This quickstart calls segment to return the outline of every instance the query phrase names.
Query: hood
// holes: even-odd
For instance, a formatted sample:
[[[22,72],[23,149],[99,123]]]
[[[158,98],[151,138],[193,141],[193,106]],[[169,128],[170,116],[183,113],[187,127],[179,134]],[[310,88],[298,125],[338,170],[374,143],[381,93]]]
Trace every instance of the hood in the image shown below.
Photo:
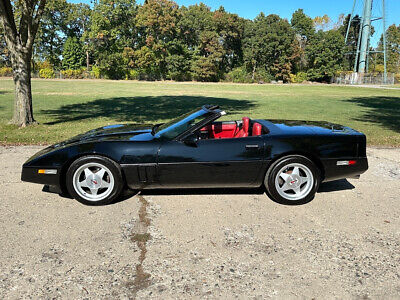
[[[96,137],[100,137],[118,135],[127,135],[138,134],[142,133],[151,132],[152,126],[154,125],[148,124],[119,124],[115,125],[110,125],[91,130],[87,132],[80,136],[87,138]]]
[[[266,120],[270,126],[268,126],[271,131],[276,131],[281,133],[294,134],[328,134],[328,135],[340,133],[355,133],[356,131],[348,127],[341,125],[324,121],[312,121],[290,120]]]
[[[91,130],[85,133],[75,136],[68,140],[59,143],[52,146],[55,147],[62,146],[73,143],[82,141],[91,140],[101,139],[108,140],[142,140],[138,136],[142,136],[144,140],[149,140],[152,136],[151,132],[153,125],[149,124],[120,124],[116,125],[110,125]]]
[[[153,125],[147,124],[143,125],[137,124],[119,124],[117,125],[112,125],[106,126],[91,130],[85,133],[76,136],[69,139],[65,141],[60,142],[50,146],[38,152],[29,159],[26,163],[28,163],[38,157],[49,153],[55,150],[70,146],[71,144],[83,142],[99,141],[104,140],[113,141],[117,140],[122,141],[151,141],[154,137],[151,132]]]

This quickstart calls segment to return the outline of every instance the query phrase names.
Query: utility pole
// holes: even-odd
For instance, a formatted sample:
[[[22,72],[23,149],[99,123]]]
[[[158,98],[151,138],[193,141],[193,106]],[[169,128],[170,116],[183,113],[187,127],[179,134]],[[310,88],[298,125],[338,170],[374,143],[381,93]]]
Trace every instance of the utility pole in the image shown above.
[[[347,46],[348,42],[349,34],[352,22],[359,20],[354,17],[355,13],[356,2],[363,1],[363,9],[357,43],[356,50],[353,54],[352,52],[346,54],[348,55],[355,54],[354,67],[353,71],[352,84],[362,82],[364,73],[368,72],[368,61],[370,53],[382,53],[384,58],[384,64],[383,83],[387,83],[387,72],[386,65],[387,61],[386,50],[387,47],[386,42],[386,31],[385,0],[369,0],[353,0],[353,5],[349,21],[345,38],[345,43]],[[383,50],[370,50],[371,22],[382,20]],[[381,3],[382,16],[372,16],[373,6],[375,2],[375,6],[380,1]]]
[[[368,46],[369,48],[369,42],[371,30],[371,20],[372,4],[372,0],[364,0],[364,8],[362,22],[361,39],[360,52],[360,56],[358,70],[361,73],[365,73],[368,56],[367,53],[369,51]]]

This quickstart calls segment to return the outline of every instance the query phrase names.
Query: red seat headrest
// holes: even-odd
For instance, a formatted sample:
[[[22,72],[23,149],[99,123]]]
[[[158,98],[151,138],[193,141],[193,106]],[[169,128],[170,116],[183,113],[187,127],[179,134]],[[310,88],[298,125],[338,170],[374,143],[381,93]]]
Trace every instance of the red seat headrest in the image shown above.
[[[252,132],[252,136],[258,136],[262,134],[262,125],[258,123],[254,123],[253,126]]]
[[[248,117],[244,117],[242,118],[243,126],[244,127],[242,127],[245,133],[248,133],[250,125],[250,119]]]

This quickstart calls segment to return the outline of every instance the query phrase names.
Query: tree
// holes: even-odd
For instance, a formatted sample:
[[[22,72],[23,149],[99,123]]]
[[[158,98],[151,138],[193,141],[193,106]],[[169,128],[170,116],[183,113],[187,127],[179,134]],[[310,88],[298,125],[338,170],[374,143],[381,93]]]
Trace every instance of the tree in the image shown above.
[[[123,56],[124,50],[127,47],[133,48],[138,44],[137,39],[137,30],[136,22],[137,6],[134,0],[101,0],[95,3],[91,16],[90,25],[90,29],[84,33],[82,39],[89,41],[86,47],[92,54],[96,65],[100,68],[101,74],[113,79],[122,79],[127,71],[127,63]]]
[[[387,55],[387,68],[389,72],[398,73],[400,72],[400,24],[397,28],[395,24],[394,24],[387,28],[386,33]],[[378,46],[378,50],[383,51],[383,36],[381,36],[380,41]],[[379,54],[378,62],[383,65],[383,54]]]
[[[68,3],[64,0],[47,0],[46,6],[41,20],[41,24],[38,31],[34,46],[34,58],[41,61],[45,60],[55,67],[59,67],[61,63],[60,57],[62,53],[62,48],[65,41],[67,23]]]
[[[313,20],[308,16],[304,13],[303,9],[298,9],[293,13],[291,21],[291,25],[294,30],[296,34],[301,35],[302,39],[309,40],[315,34],[315,30]]]
[[[341,67],[343,61],[344,49],[344,38],[338,30],[321,31],[323,30],[317,32],[315,36],[307,47],[306,52],[308,63],[308,68],[307,75],[310,80],[329,82],[331,78]]]
[[[307,62],[305,52],[305,47],[309,44],[310,40],[314,37],[315,33],[314,23],[312,19],[303,12],[303,9],[298,9],[293,13],[291,21],[291,25],[295,32],[298,46],[299,62],[296,66],[296,71],[302,71],[306,68]]]
[[[313,21],[314,21],[314,25],[317,31],[322,30],[324,30],[323,31],[328,29],[332,22],[331,18],[327,15],[326,14],[322,16],[319,16],[315,17]]]
[[[177,26],[180,15],[179,7],[175,2],[168,0],[147,0],[139,9],[136,19],[137,25],[142,37],[142,44],[149,48],[154,54],[157,63],[158,73],[161,79],[165,79],[167,72],[167,63],[166,59],[168,55],[168,44],[174,40],[177,36]]]
[[[287,20],[283,19],[276,15],[265,16],[262,12],[253,22],[248,22],[246,25],[244,42],[244,59],[248,69],[252,70],[253,74],[253,78],[256,71],[266,72],[276,79],[281,80],[288,81],[294,61],[297,59],[298,55],[295,39],[295,34]]]
[[[14,114],[12,123],[22,127],[34,123],[32,103],[31,80],[31,68],[32,50],[35,38],[45,6],[47,0],[23,0],[12,3],[16,6],[14,8],[10,0],[0,0],[0,21],[4,31],[5,38],[10,54],[13,71],[13,78],[15,86],[15,97]],[[16,20],[15,15],[16,8],[19,10],[19,19]]]
[[[81,68],[85,59],[84,51],[83,50],[82,45],[76,37],[68,37],[63,47],[62,57],[63,57],[62,61],[62,65],[64,69],[71,69],[76,70]]]

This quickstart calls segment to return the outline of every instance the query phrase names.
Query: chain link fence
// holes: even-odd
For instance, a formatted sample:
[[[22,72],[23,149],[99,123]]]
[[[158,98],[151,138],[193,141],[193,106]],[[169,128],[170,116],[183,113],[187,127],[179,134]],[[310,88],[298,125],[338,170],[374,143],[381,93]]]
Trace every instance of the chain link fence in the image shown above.
[[[384,74],[376,73],[343,73],[333,78],[333,83],[339,84],[354,85],[392,85],[396,83],[395,74],[389,72],[385,82]]]

